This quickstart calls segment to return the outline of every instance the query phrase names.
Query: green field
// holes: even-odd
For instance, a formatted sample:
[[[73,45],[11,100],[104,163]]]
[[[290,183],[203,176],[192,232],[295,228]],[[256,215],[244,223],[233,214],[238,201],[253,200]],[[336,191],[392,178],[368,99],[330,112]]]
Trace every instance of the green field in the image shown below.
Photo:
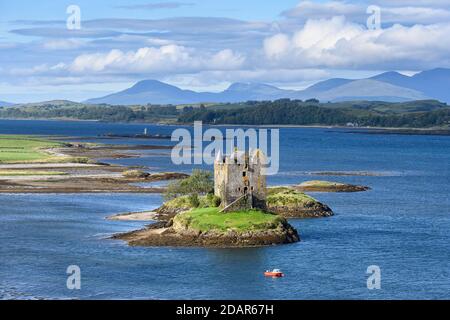
[[[57,157],[44,151],[46,149],[60,146],[60,143],[37,138],[29,136],[9,135],[0,135],[0,163],[45,162],[53,162]]]
[[[220,208],[204,208],[200,209],[195,209],[185,213],[177,215],[174,219],[174,224],[179,224],[186,227],[204,232],[207,231],[222,231],[233,230],[239,232],[241,232],[274,229],[278,227],[283,218],[276,215],[257,210],[250,210],[225,213],[220,213]]]

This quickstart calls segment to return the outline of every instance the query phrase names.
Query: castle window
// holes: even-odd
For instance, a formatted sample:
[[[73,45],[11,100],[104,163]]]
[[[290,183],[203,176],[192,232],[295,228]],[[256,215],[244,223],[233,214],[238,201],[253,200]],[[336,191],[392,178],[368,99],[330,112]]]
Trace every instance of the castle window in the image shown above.
[[[251,185],[251,191],[255,190],[254,189],[253,185],[252,187]]]
[[[244,171],[243,173],[243,177],[246,177],[246,172]]]
[[[241,190],[240,186],[238,189],[239,193]]]

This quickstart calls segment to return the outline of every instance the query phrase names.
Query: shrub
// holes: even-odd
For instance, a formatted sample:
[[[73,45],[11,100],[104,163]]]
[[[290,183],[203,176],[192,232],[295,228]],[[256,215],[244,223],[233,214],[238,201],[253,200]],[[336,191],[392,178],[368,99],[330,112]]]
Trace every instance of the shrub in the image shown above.
[[[213,192],[214,188],[214,183],[212,177],[212,173],[208,171],[200,170],[193,170],[192,175],[185,179],[177,181],[172,182],[168,185],[167,190],[165,194],[165,198],[169,200],[179,196],[195,194],[200,195],[204,195]]]
[[[189,195],[189,202],[192,208],[198,208],[200,205],[200,201],[198,195],[194,193],[194,194]]]

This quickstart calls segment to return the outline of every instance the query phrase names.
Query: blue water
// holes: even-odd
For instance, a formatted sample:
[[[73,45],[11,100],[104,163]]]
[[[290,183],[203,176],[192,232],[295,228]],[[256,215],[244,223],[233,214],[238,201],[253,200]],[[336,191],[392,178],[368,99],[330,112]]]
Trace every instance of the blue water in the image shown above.
[[[71,298],[92,299],[129,298],[140,299],[450,299],[450,137],[349,134],[342,131],[332,132],[326,129],[282,128],[281,133],[281,168],[279,176],[269,178],[269,184],[292,184],[316,178],[368,185],[373,190],[361,193],[318,193],[312,195],[327,204],[337,213],[334,217],[321,219],[289,220],[300,232],[303,241],[290,245],[260,248],[232,249],[176,248],[131,248],[122,242],[106,239],[110,234],[140,228],[145,223],[109,221],[104,217],[121,212],[149,210],[158,207],[163,199],[158,195],[0,195],[0,298],[37,299]],[[109,132],[130,134],[142,132],[145,127],[160,133],[170,133],[175,127],[134,124],[116,124],[84,122],[31,121],[0,121],[0,133],[32,134],[53,134],[84,137],[90,141],[98,141],[95,136]],[[165,150],[147,152],[139,159],[119,159],[117,163],[145,165],[156,171],[168,169],[190,171],[188,167],[182,168],[173,166]],[[81,269],[81,290],[70,291],[66,287],[66,267],[77,264]],[[376,176],[321,177],[310,174],[317,171],[368,171],[380,174]],[[381,290],[368,290],[366,268],[377,264],[381,269]],[[261,273],[268,268],[281,268],[287,276],[281,279],[266,279]],[[155,144],[171,144],[167,141],[119,139],[106,143]]]

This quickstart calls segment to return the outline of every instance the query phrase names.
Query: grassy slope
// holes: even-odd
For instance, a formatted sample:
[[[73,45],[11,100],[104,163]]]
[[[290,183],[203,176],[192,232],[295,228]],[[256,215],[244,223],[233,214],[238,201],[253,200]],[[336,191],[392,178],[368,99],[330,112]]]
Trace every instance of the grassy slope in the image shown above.
[[[274,187],[272,188],[268,188],[268,192],[267,201],[268,206],[296,206],[300,205],[303,206],[307,204],[317,203],[317,200],[303,193],[287,187]]]
[[[272,229],[276,228],[283,219],[276,215],[256,210],[241,211],[228,213],[220,213],[220,208],[203,208],[201,209],[195,209],[185,213],[177,215],[174,219],[174,222],[190,228],[204,232],[207,231],[226,231],[231,229],[237,232],[242,232],[262,230]]]
[[[192,209],[193,208],[189,199],[189,196],[181,196],[176,198],[175,198],[168,201],[164,203],[165,206],[169,208],[188,208]],[[210,207],[214,207],[214,204],[206,197],[208,196],[199,196],[199,203],[200,203],[199,207],[202,208]]]
[[[307,181],[300,184],[300,186],[317,187],[332,187],[345,186],[345,184],[337,182],[324,181],[320,180],[313,180],[311,181]]]

